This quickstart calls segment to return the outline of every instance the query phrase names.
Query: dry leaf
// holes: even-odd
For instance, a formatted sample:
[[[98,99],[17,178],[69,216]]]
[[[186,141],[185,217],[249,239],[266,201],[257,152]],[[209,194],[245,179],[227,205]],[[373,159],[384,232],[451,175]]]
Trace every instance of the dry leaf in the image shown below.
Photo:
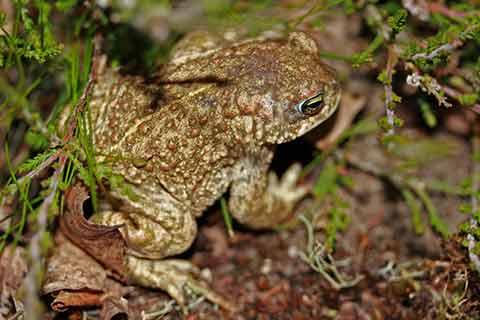
[[[55,299],[51,304],[52,310],[60,312],[65,311],[72,307],[87,307],[102,306],[102,299],[103,293],[84,290],[85,291],[65,291],[61,290]]]
[[[78,185],[76,185],[66,192],[65,198],[68,209],[66,213],[60,218],[60,229],[67,238],[93,257],[109,270],[113,272],[112,276],[121,281],[126,282],[126,272],[124,263],[125,259],[126,244],[117,226],[103,226],[92,223],[84,218],[82,204],[89,197],[85,189]]]
[[[47,267],[42,292],[47,294],[64,290],[87,290],[93,292],[102,292],[105,286],[105,282],[107,277],[106,270],[94,259],[72,243],[61,233],[57,232],[55,236],[55,240],[56,246],[52,249],[53,253],[47,260]]]
[[[105,268],[89,255],[71,242],[61,232],[57,232],[55,239],[56,245],[52,255],[48,258],[44,284],[42,293],[55,295],[55,299],[51,304],[52,309],[56,311],[65,311],[71,308],[102,307],[102,319],[108,320],[115,316],[123,314],[128,316],[128,307],[127,302],[122,296],[128,292],[128,288],[123,287],[120,283],[108,277]]]

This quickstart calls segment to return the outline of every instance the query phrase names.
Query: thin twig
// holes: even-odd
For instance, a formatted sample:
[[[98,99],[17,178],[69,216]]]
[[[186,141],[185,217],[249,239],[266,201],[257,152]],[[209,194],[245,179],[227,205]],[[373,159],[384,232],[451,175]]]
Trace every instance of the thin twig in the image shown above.
[[[414,60],[423,59],[431,60],[435,58],[441,54],[442,53],[447,52],[447,53],[452,51],[457,48],[463,44],[463,42],[457,40],[452,43],[447,43],[442,45],[435,49],[431,52],[427,54],[428,53],[418,53],[412,56],[413,61]]]
[[[388,54],[386,70],[386,79],[384,83],[385,99],[385,108],[386,112],[387,122],[389,126],[388,130],[386,134],[389,135],[393,135],[394,133],[395,120],[394,105],[393,97],[394,95],[392,87],[393,72],[396,64],[398,60],[398,57],[396,53],[393,45],[388,45]]]

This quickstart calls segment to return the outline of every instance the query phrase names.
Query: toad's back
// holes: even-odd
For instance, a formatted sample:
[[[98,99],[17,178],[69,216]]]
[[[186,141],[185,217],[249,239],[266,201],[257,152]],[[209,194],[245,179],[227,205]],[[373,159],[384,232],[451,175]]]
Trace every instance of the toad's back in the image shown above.
[[[92,117],[96,150],[100,160],[108,162],[114,172],[123,176],[136,187],[151,193],[167,193],[199,213],[223,193],[227,189],[235,162],[244,154],[246,141],[250,133],[242,130],[245,126],[231,124],[225,117],[225,110],[220,107],[214,95],[220,91],[211,89],[218,84],[206,84],[196,87],[192,94],[158,106],[165,101],[150,88],[143,85],[138,78],[120,76],[117,72],[109,71],[100,77],[91,101]]]

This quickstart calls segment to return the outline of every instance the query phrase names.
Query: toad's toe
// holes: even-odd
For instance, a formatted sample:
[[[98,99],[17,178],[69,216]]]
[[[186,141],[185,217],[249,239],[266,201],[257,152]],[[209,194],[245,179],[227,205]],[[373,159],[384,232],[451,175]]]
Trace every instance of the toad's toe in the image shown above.
[[[192,292],[203,296],[210,301],[229,311],[233,311],[237,308],[233,304],[212,290],[200,277],[200,270],[188,261],[175,259],[163,260],[152,260],[144,259],[132,256],[128,256],[128,265],[130,280],[140,285],[147,287],[165,290],[180,306],[184,307],[188,301]]]

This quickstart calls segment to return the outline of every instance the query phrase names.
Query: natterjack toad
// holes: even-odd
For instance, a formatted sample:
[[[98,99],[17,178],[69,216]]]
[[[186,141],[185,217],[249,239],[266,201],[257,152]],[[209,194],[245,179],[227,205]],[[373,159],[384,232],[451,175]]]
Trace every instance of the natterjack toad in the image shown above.
[[[138,78],[122,75],[110,69],[103,70],[96,81],[90,104],[94,143],[98,161],[111,168],[113,173],[122,176],[129,185],[129,194],[112,188],[110,199],[114,199],[107,210],[97,213],[93,221],[106,225],[123,225],[121,231],[129,246],[127,265],[131,279],[141,285],[164,289],[182,305],[185,301],[185,285],[200,291],[209,299],[223,305],[228,304],[195,279],[196,268],[187,261],[164,259],[183,252],[190,247],[198,231],[195,219],[229,189],[229,210],[238,222],[254,228],[267,228],[275,226],[284,221],[297,201],[305,194],[305,188],[295,187],[300,166],[291,167],[281,180],[268,171],[275,145],[295,139],[325,121],[336,109],[340,96],[339,86],[331,69],[321,62],[316,42],[304,33],[294,32],[285,39],[254,39],[237,42],[230,41],[204,33],[193,34],[180,42],[170,62],[164,66],[156,79],[149,84]]]

